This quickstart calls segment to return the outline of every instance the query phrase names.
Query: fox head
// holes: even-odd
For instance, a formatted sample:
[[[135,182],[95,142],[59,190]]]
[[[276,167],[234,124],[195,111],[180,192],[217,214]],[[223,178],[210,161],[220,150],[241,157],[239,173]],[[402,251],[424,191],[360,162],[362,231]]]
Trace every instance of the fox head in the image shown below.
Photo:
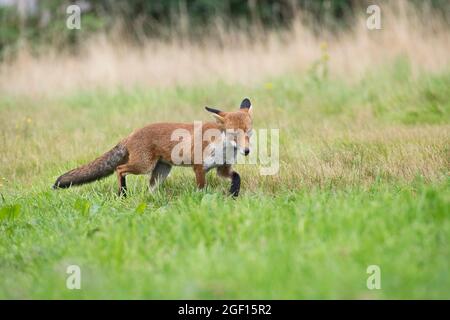
[[[249,142],[252,132],[252,106],[249,99],[245,98],[242,102],[238,111],[226,112],[211,108],[205,107],[207,111],[211,112],[226,134],[228,139],[235,142],[237,147],[241,153],[247,156],[250,152],[250,142]]]

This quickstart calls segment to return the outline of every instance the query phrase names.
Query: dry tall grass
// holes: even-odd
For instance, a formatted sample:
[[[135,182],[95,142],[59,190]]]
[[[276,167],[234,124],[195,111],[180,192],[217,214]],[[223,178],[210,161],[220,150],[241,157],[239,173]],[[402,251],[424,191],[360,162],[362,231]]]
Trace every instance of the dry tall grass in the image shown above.
[[[206,40],[199,44],[185,39],[169,42],[149,39],[142,47],[131,46],[125,41],[104,35],[97,35],[85,41],[79,55],[63,54],[47,49],[45,55],[33,56],[25,48],[11,61],[4,62],[0,67],[0,94],[49,94],[62,93],[77,89],[98,87],[143,85],[148,86],[166,86],[176,84],[204,83],[219,80],[231,82],[250,83],[266,77],[291,72],[303,72],[321,57],[329,60],[329,73],[344,75],[349,79],[364,73],[367,68],[376,66],[400,55],[406,56],[417,69],[436,70],[448,65],[450,58],[450,34],[448,25],[428,12],[419,12],[404,1],[381,3],[382,30],[369,31],[366,27],[366,16],[364,11],[351,31],[334,35],[324,31],[314,35],[303,22],[302,12],[298,11],[291,28],[286,31],[274,31],[255,34],[244,34],[238,30],[225,32],[220,23],[207,32],[215,38],[210,41]],[[222,45],[217,47],[217,37]]]

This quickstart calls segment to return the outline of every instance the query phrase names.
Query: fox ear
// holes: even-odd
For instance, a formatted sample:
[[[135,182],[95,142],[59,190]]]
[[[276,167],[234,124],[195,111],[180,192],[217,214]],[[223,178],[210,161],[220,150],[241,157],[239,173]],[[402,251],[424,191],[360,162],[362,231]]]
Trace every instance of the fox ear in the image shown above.
[[[241,101],[240,109],[250,109],[251,107],[251,103],[249,99],[248,98],[244,98],[246,99],[243,99],[242,103]]]
[[[205,106],[205,110],[206,110],[215,114],[220,114],[223,112],[217,109],[211,108],[207,106]]]
[[[247,98],[246,98],[241,102],[240,109],[242,110],[246,110],[250,115],[251,117],[252,113],[252,105],[249,99]]]
[[[218,123],[224,123],[224,112],[221,111],[216,109],[212,108],[206,106],[205,109],[209,112],[211,112],[213,116],[214,116]]]
[[[219,124],[223,124],[225,121],[225,119],[221,116],[217,114],[214,113],[212,114],[216,120]]]

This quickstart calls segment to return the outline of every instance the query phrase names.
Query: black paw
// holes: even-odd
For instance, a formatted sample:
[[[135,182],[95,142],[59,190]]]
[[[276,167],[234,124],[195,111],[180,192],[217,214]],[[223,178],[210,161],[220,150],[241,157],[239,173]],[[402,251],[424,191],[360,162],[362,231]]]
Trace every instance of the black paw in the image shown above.
[[[232,179],[230,191],[230,194],[233,198],[238,197],[240,189],[240,177],[238,173],[237,172],[233,172],[232,175]]]

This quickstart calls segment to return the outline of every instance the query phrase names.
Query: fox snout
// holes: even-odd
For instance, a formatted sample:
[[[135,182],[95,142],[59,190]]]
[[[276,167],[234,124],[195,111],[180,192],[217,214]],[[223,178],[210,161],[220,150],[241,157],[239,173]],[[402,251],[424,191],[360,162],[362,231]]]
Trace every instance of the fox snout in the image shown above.
[[[250,152],[250,138],[248,134],[245,134],[243,146],[244,147],[240,149],[242,149],[241,152],[243,155],[248,156]]]
[[[249,152],[250,154],[250,149],[247,147],[243,148],[239,148],[240,153],[246,156],[248,156]]]
[[[246,133],[242,130],[240,130],[237,136],[237,144],[239,147],[239,152],[243,155],[248,156],[250,152],[250,139],[251,131],[249,134],[248,132]]]

